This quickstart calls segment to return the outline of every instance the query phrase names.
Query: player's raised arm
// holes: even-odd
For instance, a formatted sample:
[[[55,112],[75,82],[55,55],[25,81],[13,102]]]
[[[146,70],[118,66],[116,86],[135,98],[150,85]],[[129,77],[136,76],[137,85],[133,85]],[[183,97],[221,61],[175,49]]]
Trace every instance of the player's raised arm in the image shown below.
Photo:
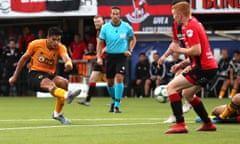
[[[199,44],[195,44],[197,45],[194,45],[190,48],[183,48],[177,47],[171,48],[171,51],[179,53],[190,56],[199,56],[201,53],[201,45]]]
[[[177,47],[179,47],[179,41],[173,40],[170,44],[168,48],[163,55],[159,58],[158,63],[159,65],[163,64],[166,58],[174,52],[171,50]]]

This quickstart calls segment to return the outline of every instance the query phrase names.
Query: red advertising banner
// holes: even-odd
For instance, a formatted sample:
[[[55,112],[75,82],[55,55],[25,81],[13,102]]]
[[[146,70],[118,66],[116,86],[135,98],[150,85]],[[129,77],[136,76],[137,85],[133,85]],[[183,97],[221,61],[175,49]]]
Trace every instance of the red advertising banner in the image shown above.
[[[97,1],[95,0],[1,0],[0,3],[0,19],[3,18],[22,18],[33,17],[64,16],[93,16],[97,14]]]
[[[225,13],[240,13],[240,0],[191,0],[192,7],[193,9],[193,13],[200,14],[204,14],[208,13],[208,14]]]
[[[104,17],[106,22],[110,20],[110,14],[112,5],[113,6],[118,6],[122,9],[121,10],[122,19],[130,23],[133,27],[135,31],[154,32],[164,32],[171,31],[171,27],[173,19],[171,15],[171,0],[99,0],[98,3],[98,14]]]
[[[47,0],[33,0],[35,1],[27,0],[11,0],[11,7],[12,11],[21,12],[35,12],[50,11],[63,12],[67,11],[71,11],[78,10],[80,6],[80,1],[78,0]]]

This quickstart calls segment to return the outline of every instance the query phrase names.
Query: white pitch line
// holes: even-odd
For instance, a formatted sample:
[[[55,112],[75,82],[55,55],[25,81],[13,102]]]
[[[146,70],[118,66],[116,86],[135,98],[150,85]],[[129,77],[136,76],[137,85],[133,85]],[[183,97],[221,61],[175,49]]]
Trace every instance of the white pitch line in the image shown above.
[[[95,118],[91,119],[71,119],[74,121],[116,121],[129,120],[133,121],[140,120],[146,120],[144,121],[151,120],[157,120],[162,121],[160,122],[149,122],[131,123],[127,123],[109,124],[83,124],[63,125],[48,126],[44,126],[22,127],[16,127],[0,128],[0,131],[18,130],[26,130],[39,129],[43,129],[60,128],[64,128],[81,127],[109,127],[126,126],[144,125],[149,125],[166,124],[164,123],[163,122],[164,118]],[[11,120],[0,120],[2,122],[23,122],[40,121],[53,121],[53,119],[13,119]],[[186,122],[189,123],[195,123],[191,120],[190,120]]]
[[[150,125],[163,124],[162,122],[158,122],[152,123],[152,122],[150,123],[128,123],[112,124],[96,124],[88,125],[90,124],[84,125],[68,125],[52,126],[44,126],[28,127],[22,127],[6,128],[0,128],[0,131],[18,130],[26,130],[41,129],[45,129],[60,128],[65,128],[80,127],[110,127],[125,126],[129,126],[144,125]]]
[[[70,120],[77,121],[110,121],[108,120],[113,121],[121,121],[128,120],[132,121],[139,120],[164,120],[164,118],[93,118],[91,119],[72,119]],[[0,120],[0,122],[24,122],[39,121],[51,121],[54,119],[7,119],[5,120]]]
[[[77,121],[122,121],[127,120],[131,121],[142,120],[154,120],[152,121],[157,120],[162,121],[168,119],[166,118],[94,118],[90,119],[72,119],[70,120]],[[30,122],[34,121],[32,122],[37,121],[51,121],[54,119],[7,119],[5,120],[0,120],[0,122]],[[193,120],[191,119],[186,119],[189,120]]]

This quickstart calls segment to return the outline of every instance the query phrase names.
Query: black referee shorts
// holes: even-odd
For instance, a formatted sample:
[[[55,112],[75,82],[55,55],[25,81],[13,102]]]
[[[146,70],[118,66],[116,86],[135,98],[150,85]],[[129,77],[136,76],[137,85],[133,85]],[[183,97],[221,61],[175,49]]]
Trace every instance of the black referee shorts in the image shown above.
[[[123,54],[107,54],[106,57],[106,77],[109,79],[113,79],[117,73],[120,74],[125,75],[126,71],[126,67],[127,57]]]

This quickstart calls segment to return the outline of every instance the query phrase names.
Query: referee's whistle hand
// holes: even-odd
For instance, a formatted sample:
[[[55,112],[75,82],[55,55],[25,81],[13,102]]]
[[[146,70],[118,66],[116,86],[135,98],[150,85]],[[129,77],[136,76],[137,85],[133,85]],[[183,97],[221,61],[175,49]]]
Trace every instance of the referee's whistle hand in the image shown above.
[[[128,57],[132,55],[133,54],[129,51],[127,51],[123,54]]]
[[[103,65],[103,60],[100,58],[97,59],[97,64],[102,65]]]

